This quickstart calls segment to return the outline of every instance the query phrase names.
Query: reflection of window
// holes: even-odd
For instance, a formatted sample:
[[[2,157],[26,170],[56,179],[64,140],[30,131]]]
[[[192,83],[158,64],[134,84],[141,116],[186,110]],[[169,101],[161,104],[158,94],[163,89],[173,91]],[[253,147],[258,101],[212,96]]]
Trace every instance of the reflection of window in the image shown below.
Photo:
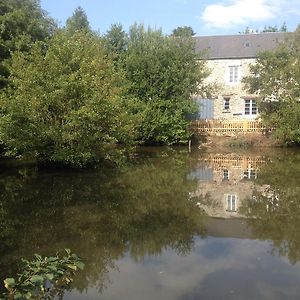
[[[257,107],[256,100],[252,99],[245,99],[245,115],[256,115],[257,113]]]
[[[223,171],[223,180],[229,180],[229,170],[225,169]]]
[[[235,212],[237,209],[237,196],[233,194],[227,194],[226,197],[227,207],[227,211]]]
[[[244,179],[256,179],[257,177],[257,175],[256,170],[250,169],[246,171],[244,171],[243,176]]]
[[[224,110],[229,110],[230,108],[230,98],[228,97],[224,97]]]
[[[238,71],[239,67],[237,66],[229,66],[229,83],[237,83],[238,81]]]

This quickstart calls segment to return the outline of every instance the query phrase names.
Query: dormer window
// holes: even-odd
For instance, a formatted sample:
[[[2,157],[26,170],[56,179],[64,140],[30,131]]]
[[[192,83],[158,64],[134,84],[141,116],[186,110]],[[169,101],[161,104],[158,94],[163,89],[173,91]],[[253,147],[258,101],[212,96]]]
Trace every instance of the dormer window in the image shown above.
[[[249,41],[247,41],[244,43],[244,47],[250,47],[251,45]]]

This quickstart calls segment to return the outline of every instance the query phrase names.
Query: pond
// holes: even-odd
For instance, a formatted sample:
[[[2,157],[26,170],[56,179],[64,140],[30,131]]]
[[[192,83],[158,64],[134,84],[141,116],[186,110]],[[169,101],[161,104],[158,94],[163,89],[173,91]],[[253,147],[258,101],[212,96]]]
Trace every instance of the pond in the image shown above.
[[[293,150],[239,151],[232,153],[206,153],[195,148],[190,152],[185,148],[144,148],[131,163],[119,169],[69,171],[40,168],[33,164],[4,160],[0,162],[0,280],[9,277],[14,277],[19,269],[21,257],[31,259],[34,253],[53,256],[57,251],[67,248],[82,257],[86,265],[84,270],[77,275],[70,289],[64,291],[63,299],[116,299],[129,300],[152,299],[296,299],[300,295],[300,152]]]

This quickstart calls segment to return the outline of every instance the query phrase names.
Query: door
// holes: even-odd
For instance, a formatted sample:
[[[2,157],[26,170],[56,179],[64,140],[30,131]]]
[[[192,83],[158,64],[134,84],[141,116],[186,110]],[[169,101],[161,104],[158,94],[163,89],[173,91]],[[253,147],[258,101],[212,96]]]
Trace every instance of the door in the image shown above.
[[[214,115],[214,104],[213,99],[202,98],[198,98],[196,101],[198,108],[197,119],[213,119]]]

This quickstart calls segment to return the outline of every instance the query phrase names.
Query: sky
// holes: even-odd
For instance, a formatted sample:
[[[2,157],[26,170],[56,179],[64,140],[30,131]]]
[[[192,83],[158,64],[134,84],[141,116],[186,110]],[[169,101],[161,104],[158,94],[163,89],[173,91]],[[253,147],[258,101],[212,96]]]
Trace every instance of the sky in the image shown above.
[[[134,22],[141,23],[152,28],[162,29],[164,33],[169,34],[178,26],[191,26],[197,35],[211,35],[234,34],[244,31],[246,27],[255,30],[261,30],[266,26],[276,26],[280,28],[285,21],[289,31],[294,31],[300,22],[300,0],[153,0],[149,1],[143,0],[41,0],[41,7],[48,12],[50,16],[57,20],[60,26],[64,25],[67,18],[72,15],[76,7],[80,6],[85,10],[92,29],[98,31],[103,34],[109,29],[112,24],[121,23],[126,32]]]

